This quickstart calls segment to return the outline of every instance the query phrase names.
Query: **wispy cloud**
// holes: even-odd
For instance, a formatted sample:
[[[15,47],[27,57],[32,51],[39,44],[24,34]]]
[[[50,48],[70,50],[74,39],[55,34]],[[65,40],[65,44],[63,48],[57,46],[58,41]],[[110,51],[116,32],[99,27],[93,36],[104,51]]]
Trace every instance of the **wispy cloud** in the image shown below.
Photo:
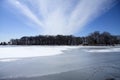
[[[38,25],[39,29],[43,28],[43,34],[54,34],[52,35],[61,34],[73,34],[79,30],[80,30],[91,21],[92,21],[97,17],[98,17],[102,14],[107,11],[114,5],[117,0],[8,0],[9,3],[17,9],[19,10],[19,14],[20,13],[32,21],[33,23]]]
[[[40,26],[43,26],[43,24],[37,17],[29,8],[28,6],[24,4],[17,0],[9,0],[9,3],[13,5],[13,6],[19,10],[17,11],[23,15],[28,18],[36,24]]]

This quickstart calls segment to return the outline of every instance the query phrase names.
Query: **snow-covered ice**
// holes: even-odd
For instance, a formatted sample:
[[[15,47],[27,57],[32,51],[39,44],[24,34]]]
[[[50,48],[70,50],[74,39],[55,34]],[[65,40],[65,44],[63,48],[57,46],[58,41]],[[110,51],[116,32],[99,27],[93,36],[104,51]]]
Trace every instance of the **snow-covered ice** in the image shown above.
[[[107,53],[112,52],[120,52],[120,48],[112,48],[114,47],[110,48],[103,48],[95,47],[97,48],[90,49],[86,50],[88,49],[84,50],[87,52],[94,53],[102,53],[109,52]]]
[[[19,60],[23,58],[37,57],[44,56],[52,56],[62,54],[64,50],[74,49],[80,48],[84,49],[82,50],[89,53],[102,53],[109,52],[107,53],[112,52],[120,52],[120,47],[116,47],[104,46],[0,46],[0,61],[3,62],[7,62]]]
[[[120,80],[120,46],[7,46],[1,47],[0,45],[0,80],[39,80],[67,80],[65,79],[72,80],[105,80],[109,78],[113,78],[116,80]]]
[[[7,46],[5,47],[0,47],[0,61],[5,62],[13,61],[15,60],[19,60],[21,58],[38,57],[39,56],[49,56],[58,55],[64,53],[62,51],[72,48],[76,48],[79,46]]]

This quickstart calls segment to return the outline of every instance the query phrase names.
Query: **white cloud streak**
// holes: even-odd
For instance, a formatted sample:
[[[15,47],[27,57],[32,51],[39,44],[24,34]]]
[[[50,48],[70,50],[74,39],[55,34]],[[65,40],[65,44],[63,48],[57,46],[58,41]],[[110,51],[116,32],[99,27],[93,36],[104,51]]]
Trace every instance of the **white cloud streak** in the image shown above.
[[[102,14],[110,9],[113,4],[114,6],[115,1],[118,1],[116,0],[8,0],[10,4],[11,4],[16,8],[18,9],[20,13],[21,13],[32,21],[33,23],[38,25],[39,29],[43,28],[43,34],[49,34],[53,35],[60,34],[73,34],[80,30],[86,25],[90,22],[97,18],[98,17]],[[32,5],[32,9],[31,9],[30,5]],[[31,10],[34,9],[37,11],[35,11]],[[29,6],[28,4],[29,2]]]
[[[35,14],[33,14],[33,12],[27,7],[28,6],[21,3],[17,0],[9,0],[10,3],[19,10],[19,12],[25,16],[26,17],[33,21],[34,23],[40,26],[43,26],[43,23],[39,20]]]

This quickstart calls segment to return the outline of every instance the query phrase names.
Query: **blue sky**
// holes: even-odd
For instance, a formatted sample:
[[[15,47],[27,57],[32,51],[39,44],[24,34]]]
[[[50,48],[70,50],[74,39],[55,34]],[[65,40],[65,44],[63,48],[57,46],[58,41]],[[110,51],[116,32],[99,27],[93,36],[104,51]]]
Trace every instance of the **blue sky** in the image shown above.
[[[48,35],[54,35],[61,34],[68,35],[72,34],[78,36],[82,36],[87,35],[92,32],[95,31],[99,31],[104,32],[102,31],[107,31],[115,35],[120,35],[120,1],[118,0],[51,0],[53,1],[49,0],[0,0],[0,41],[8,41],[12,38],[19,38],[23,36],[32,36],[41,34]]]

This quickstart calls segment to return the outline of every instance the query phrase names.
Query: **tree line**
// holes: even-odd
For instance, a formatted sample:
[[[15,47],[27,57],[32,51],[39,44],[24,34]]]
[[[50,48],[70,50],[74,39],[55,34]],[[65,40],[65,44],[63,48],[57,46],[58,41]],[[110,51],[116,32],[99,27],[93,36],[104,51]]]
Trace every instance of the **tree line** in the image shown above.
[[[86,39],[89,45],[113,45],[120,44],[120,36],[116,36],[112,35],[108,32],[106,32],[100,33],[99,31],[95,31],[97,32],[94,32],[87,36]]]
[[[116,36],[112,35],[108,32],[99,33],[101,32],[98,31],[96,31],[92,33],[87,36],[83,37],[76,37],[72,35],[58,35],[54,36],[50,35],[44,35],[34,36],[28,37],[28,36],[20,38],[21,39],[12,39],[7,43],[4,42],[0,43],[2,45],[9,45],[7,44],[12,45],[115,45],[120,44],[120,36]]]
[[[66,36],[64,35],[50,36],[46,35],[48,36],[38,35],[40,36],[36,36],[32,37],[34,36],[30,37],[23,37],[19,39],[11,39],[10,43],[13,45],[78,45],[82,43],[81,38],[79,37],[75,37],[71,35],[67,36],[69,35]]]

